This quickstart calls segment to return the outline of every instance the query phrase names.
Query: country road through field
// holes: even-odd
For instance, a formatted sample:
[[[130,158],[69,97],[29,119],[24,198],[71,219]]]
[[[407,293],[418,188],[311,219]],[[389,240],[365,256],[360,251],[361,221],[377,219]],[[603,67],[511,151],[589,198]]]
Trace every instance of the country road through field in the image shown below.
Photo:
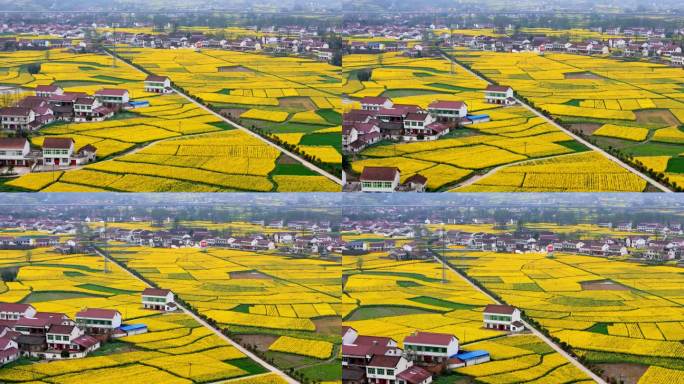
[[[266,144],[276,149],[299,162],[307,168],[327,178],[340,185],[342,185],[342,180],[336,176],[322,169],[290,151],[279,146],[247,128],[238,124],[227,118],[217,113],[210,108],[194,99],[188,95],[180,91],[174,87],[174,92],[188,100],[201,108],[205,111],[219,118],[230,125],[260,140]],[[144,72],[139,68],[118,57],[107,51],[106,53],[117,60],[122,62],[139,72]]]
[[[607,384],[603,379],[587,368],[543,334],[524,320],[521,320],[527,329],[528,329],[536,336],[542,340],[557,352],[567,359],[571,363],[588,375],[591,379],[600,384]],[[452,267],[437,256],[433,256],[436,261],[441,264],[454,273],[470,286],[490,299],[497,304],[502,304],[500,301],[493,297],[469,280],[460,272]]]
[[[659,182],[646,175],[630,166],[614,156],[606,152],[601,148],[576,135],[543,114],[539,111],[515,97],[515,101],[539,117],[543,118],[550,124],[568,135],[578,142],[603,155],[603,156],[619,165],[623,168],[647,181],[647,182],[663,192],[673,192],[667,187],[663,185]],[[474,72],[451,57],[445,54],[442,54],[443,58],[457,65],[472,75],[488,84],[492,84],[491,82]]]
[[[290,384],[299,384],[299,382],[293,379],[276,367],[266,362],[238,343],[229,338],[218,329],[213,327],[201,318],[189,310],[179,303],[176,303],[179,308],[185,313],[190,316],[201,325],[209,329],[220,338],[227,342],[248,357],[261,365],[266,369],[277,374]],[[135,279],[143,283],[147,287],[153,288],[150,284],[133,273],[127,268],[122,266],[117,261],[101,252],[97,247],[95,250],[97,254],[112,263],[118,266]]]

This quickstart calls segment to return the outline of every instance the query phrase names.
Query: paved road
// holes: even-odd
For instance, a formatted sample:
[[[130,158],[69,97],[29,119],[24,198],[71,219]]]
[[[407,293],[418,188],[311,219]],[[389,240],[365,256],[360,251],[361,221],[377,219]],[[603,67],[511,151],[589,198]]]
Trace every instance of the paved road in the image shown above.
[[[602,384],[607,384],[602,378],[595,374],[590,370],[557,345],[551,340],[527,322],[522,320],[526,328],[530,330],[533,334],[541,339],[557,352],[563,356],[570,362],[586,374],[597,383]],[[434,256],[434,259],[441,264],[444,264],[447,268],[453,272],[469,285],[473,288],[480,292],[494,302],[498,304],[503,304],[498,300],[491,296],[469,280],[461,273],[442,261],[439,257]]]
[[[612,161],[634,174],[640,177],[663,192],[672,192],[671,190],[657,181],[639,171],[612,155],[606,152],[601,148],[578,136],[557,123],[522,101],[516,98],[516,101],[536,115],[545,119],[549,123],[573,138],[575,140],[595,151],[601,154],[608,159]],[[446,55],[442,55],[445,59],[453,62],[453,63],[479,79],[489,84],[492,84],[488,80],[483,78],[468,68]]]
[[[276,367],[264,361],[250,351],[246,349],[238,343],[229,338],[218,329],[213,327],[205,321],[183,306],[179,303],[176,303],[183,312],[192,317],[203,326],[209,329],[222,339],[229,343],[245,355],[258,363],[270,371],[279,375],[290,384],[299,384],[299,382],[293,379]],[[98,250],[95,250],[97,254],[107,259],[111,263],[116,265],[128,273],[128,274],[148,287],[153,287],[145,281],[141,279],[126,268],[121,266],[115,262],[112,258],[105,255]]]
[[[266,139],[258,134],[238,124],[215,112],[203,104],[198,102],[184,93],[174,88],[175,92],[206,111],[232,126],[243,131],[248,134],[260,140],[266,144],[277,149],[292,158],[296,160],[309,169],[328,178],[339,185],[343,184],[341,179],[335,176],[302,158],[300,156],[289,151]],[[143,72],[140,69],[117,57],[117,60],[124,63],[139,72]],[[112,53],[107,52],[108,55],[112,56]]]

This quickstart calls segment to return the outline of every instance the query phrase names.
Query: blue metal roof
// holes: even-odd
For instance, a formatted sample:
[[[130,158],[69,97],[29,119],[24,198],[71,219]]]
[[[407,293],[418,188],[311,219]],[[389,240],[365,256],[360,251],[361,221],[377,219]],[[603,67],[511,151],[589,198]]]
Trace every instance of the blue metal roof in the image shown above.
[[[131,324],[129,325],[123,325],[119,328],[123,331],[130,331],[148,328],[146,324]]]
[[[474,350],[476,351],[463,352],[452,356],[464,361],[465,361],[482,357],[490,355],[489,354],[489,352],[484,350]]]
[[[478,115],[468,115],[466,116],[470,119],[480,119],[489,118],[490,116],[486,114],[482,114]]]

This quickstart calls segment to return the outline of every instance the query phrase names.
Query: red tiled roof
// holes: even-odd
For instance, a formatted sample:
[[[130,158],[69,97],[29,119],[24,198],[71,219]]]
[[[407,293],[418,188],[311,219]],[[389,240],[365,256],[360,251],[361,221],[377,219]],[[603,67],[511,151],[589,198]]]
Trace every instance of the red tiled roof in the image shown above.
[[[381,345],[386,346],[393,342],[393,341],[390,337],[373,336],[359,335],[354,343],[357,345]]]
[[[93,113],[94,113],[101,115],[108,115],[108,114],[113,112],[112,110],[106,107],[102,106],[98,107],[93,109]]]
[[[73,340],[74,343],[86,349],[91,347],[99,343],[99,341],[93,337],[88,335],[83,335]]]
[[[97,148],[91,144],[87,144],[79,149],[78,151],[79,153],[86,152],[93,152],[93,153],[97,151]]]
[[[152,82],[165,82],[168,77],[164,76],[153,75],[149,75],[145,80],[145,81]]]
[[[50,101],[55,102],[64,102],[66,101],[73,102],[80,98],[84,98],[88,95],[84,93],[66,92],[62,95],[53,95],[50,97]]]
[[[166,297],[169,292],[171,292],[171,291],[167,289],[147,288],[143,290],[142,295],[153,296]]]
[[[27,139],[23,138],[0,138],[0,148],[5,149],[23,149],[27,143]]]
[[[383,104],[388,100],[390,100],[386,97],[374,97],[368,96],[361,99],[361,104],[369,104],[378,105]]]
[[[406,184],[411,183],[425,185],[428,179],[424,176],[419,174],[414,174],[408,178],[403,182]]]
[[[445,101],[439,100],[441,101],[434,101],[427,107],[430,108],[451,109],[461,109],[465,104],[464,102],[460,101]]]
[[[396,175],[399,171],[399,169],[395,167],[364,167],[361,175],[360,180],[379,181],[394,181]]]
[[[107,96],[123,96],[128,93],[128,91],[124,89],[112,89],[106,88],[100,90],[96,92],[96,95]]]
[[[430,372],[418,366],[413,366],[398,374],[397,377],[411,384],[417,384],[421,383],[433,375]]]
[[[59,320],[63,319],[68,318],[65,313],[49,312],[37,312],[35,316],[37,318],[46,319],[59,319]]]
[[[417,113],[410,113],[406,115],[405,120],[416,121],[425,121],[428,115],[429,114]]]
[[[55,138],[49,137],[44,139],[42,148],[61,149],[69,149],[74,142],[74,140],[70,138]]]
[[[509,315],[513,314],[515,307],[507,305],[488,304],[485,308],[484,313],[506,314]]]
[[[27,116],[29,115],[31,110],[29,108],[19,107],[6,107],[4,108],[0,108],[0,115],[9,116]]]
[[[4,337],[0,338],[0,350],[4,350],[11,341],[12,343],[12,339],[8,337]]]
[[[448,334],[437,333],[423,332],[416,332],[415,334],[408,336],[404,339],[404,343],[417,344],[438,345],[442,346],[446,346],[450,344],[455,338],[455,336]]]
[[[5,350],[0,351],[0,359],[5,359],[5,358],[18,355],[19,352],[17,348],[12,347]]]
[[[389,347],[382,345],[374,345],[342,345],[342,354],[345,356],[363,357],[368,356],[381,355],[385,355],[389,350],[396,349],[393,347]]]
[[[375,355],[368,364],[368,366],[373,367],[377,367],[392,368],[396,367],[400,360],[402,356],[393,356]]]
[[[54,92],[58,90],[59,88],[58,86],[54,85],[38,85],[35,90],[38,92]]]
[[[420,106],[411,104],[395,104],[394,103],[393,108],[394,109],[402,110],[408,113],[409,112],[419,112],[423,110]]]
[[[497,85],[488,85],[486,89],[487,91],[500,92],[507,92],[510,88],[509,86]]]
[[[430,129],[435,132],[438,133],[440,133],[450,128],[449,127],[449,126],[445,124],[437,122],[435,122],[426,126],[426,128]]]
[[[90,97],[80,97],[75,100],[75,104],[86,105],[90,105],[94,104],[95,100],[94,98]]]
[[[43,328],[53,323],[50,318],[30,318],[22,317],[16,321],[15,326],[20,326],[38,328],[43,327]]]
[[[53,325],[49,328],[48,333],[65,335],[69,335],[71,334],[75,327],[76,326],[70,325]]]
[[[24,312],[28,309],[33,307],[32,306],[28,304],[14,303],[0,303],[0,312]]]
[[[16,105],[19,107],[29,108],[31,109],[39,107],[42,105],[47,103],[47,99],[43,97],[35,96],[27,96]]]
[[[76,315],[77,318],[85,318],[106,319],[113,319],[117,314],[121,315],[117,310],[103,309],[96,309],[88,309],[78,312]]]

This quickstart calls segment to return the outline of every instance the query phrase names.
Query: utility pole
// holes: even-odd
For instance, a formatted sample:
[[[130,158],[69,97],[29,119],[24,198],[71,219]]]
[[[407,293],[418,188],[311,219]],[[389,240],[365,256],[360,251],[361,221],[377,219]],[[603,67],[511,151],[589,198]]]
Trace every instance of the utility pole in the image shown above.
[[[116,61],[116,31],[119,24],[118,23],[114,23],[112,24],[113,28],[113,32],[112,57],[112,67],[116,67],[117,66]]]
[[[104,273],[107,274],[108,272],[108,259],[107,257],[109,253],[108,250],[108,243],[107,224],[107,220],[105,216],[104,227],[104,250],[103,255],[104,269]]]
[[[445,239],[445,227],[443,223],[442,224],[442,258],[442,284],[446,284],[447,281],[446,276],[446,260]]]

